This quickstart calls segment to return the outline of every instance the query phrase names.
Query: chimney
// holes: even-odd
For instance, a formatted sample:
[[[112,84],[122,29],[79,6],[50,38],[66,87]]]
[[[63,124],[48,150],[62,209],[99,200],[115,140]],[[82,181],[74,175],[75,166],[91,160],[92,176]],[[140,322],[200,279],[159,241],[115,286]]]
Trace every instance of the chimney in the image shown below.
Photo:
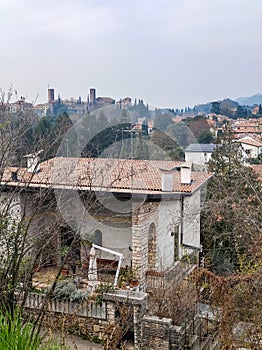
[[[181,184],[191,184],[191,175],[192,169],[191,171],[192,166],[192,162],[191,161],[187,161],[181,165]]]
[[[173,174],[171,172],[167,172],[167,171],[162,174],[162,191],[165,192],[172,192],[173,190]]]
[[[40,164],[39,166],[40,159],[38,155],[43,151],[38,151],[37,153],[33,154],[29,154],[24,156],[24,158],[27,158],[27,171],[31,173],[35,173],[40,171]]]

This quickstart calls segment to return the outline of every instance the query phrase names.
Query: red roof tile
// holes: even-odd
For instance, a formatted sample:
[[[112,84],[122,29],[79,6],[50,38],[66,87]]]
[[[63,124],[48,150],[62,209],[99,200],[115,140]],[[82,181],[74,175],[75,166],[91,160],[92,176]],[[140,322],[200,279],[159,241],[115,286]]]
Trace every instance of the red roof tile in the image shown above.
[[[246,139],[239,139],[238,142],[241,143],[257,147],[262,147],[262,143],[258,141],[254,140]]]
[[[175,161],[134,160],[94,158],[60,158],[53,158],[47,161],[40,163],[40,171],[34,174],[28,172],[26,168],[16,168],[12,167],[6,168],[2,177],[1,184],[5,184],[11,186],[25,186],[26,184],[36,187],[74,187],[85,190],[95,190],[118,191],[128,190],[146,192],[162,192],[162,175],[164,171],[170,171],[183,163]],[[205,172],[192,172],[192,183],[190,186],[193,191],[206,182],[211,175]],[[180,186],[180,171],[173,170],[173,192],[189,192],[189,187],[184,191]],[[18,182],[12,181],[12,172],[17,172]]]

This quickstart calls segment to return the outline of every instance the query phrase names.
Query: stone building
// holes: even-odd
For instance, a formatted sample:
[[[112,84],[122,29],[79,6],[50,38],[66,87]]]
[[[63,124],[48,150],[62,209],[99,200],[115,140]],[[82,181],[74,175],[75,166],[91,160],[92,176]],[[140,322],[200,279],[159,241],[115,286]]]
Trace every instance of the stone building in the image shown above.
[[[1,208],[3,209],[7,199],[13,198],[13,215],[17,217],[30,218],[30,236],[46,239],[52,235],[49,250],[44,258],[56,264],[59,260],[59,252],[62,246],[70,244],[75,233],[79,233],[82,242],[77,251],[76,259],[85,260],[86,242],[91,242],[123,254],[124,264],[136,269],[140,284],[140,290],[145,291],[147,286],[146,274],[150,271],[162,272],[172,269],[182,258],[200,250],[200,219],[201,193],[211,175],[205,172],[191,171],[191,164],[172,161],[161,161],[90,158],[55,158],[39,163],[37,158],[33,156],[28,158],[28,168],[6,168],[2,176],[1,185]],[[100,252],[99,258],[108,261],[113,261],[115,257],[105,252]]]

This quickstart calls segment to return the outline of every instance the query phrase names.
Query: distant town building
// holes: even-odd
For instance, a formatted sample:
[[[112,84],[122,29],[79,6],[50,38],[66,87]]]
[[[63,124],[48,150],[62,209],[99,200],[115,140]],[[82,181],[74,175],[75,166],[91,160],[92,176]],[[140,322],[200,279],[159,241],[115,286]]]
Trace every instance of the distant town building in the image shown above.
[[[50,104],[54,102],[55,101],[54,94],[54,89],[52,88],[48,88],[48,103]]]
[[[107,105],[115,104],[115,100],[110,97],[99,97],[97,98],[96,99],[96,103],[98,106],[102,106]]]
[[[131,106],[132,100],[130,97],[125,97],[127,98],[121,99],[120,100],[116,102],[118,108],[121,109],[125,109]]]
[[[96,89],[94,88],[90,88],[90,98],[89,102],[90,106],[92,106],[96,104]]]
[[[242,120],[238,120],[234,123],[232,127],[235,139],[236,138],[241,138],[245,136],[261,136],[262,134],[262,123],[260,119],[253,121]]]
[[[262,143],[256,140],[249,136],[246,136],[242,138],[237,140],[238,143],[240,143],[245,153],[247,158],[257,158],[262,152]]]
[[[8,105],[8,111],[13,114],[20,112],[25,112],[31,110],[33,108],[33,104],[28,102],[25,102],[25,99],[22,99],[21,97],[21,99],[15,102]]]

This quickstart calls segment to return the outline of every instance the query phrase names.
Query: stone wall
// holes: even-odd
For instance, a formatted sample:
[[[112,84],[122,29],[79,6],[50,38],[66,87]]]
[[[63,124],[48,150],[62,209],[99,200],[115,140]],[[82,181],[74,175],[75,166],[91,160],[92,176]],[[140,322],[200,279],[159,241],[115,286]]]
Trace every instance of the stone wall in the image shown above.
[[[132,220],[132,267],[137,269],[139,281],[140,289],[145,292],[146,286],[146,273],[148,269],[148,235],[151,222],[157,224],[157,215],[159,202],[146,202],[140,206],[134,214]],[[156,241],[156,245],[158,248],[158,244]]]
[[[159,319],[158,317],[150,316],[145,316],[142,321],[141,328],[142,328],[141,335],[142,335],[141,339],[140,350],[146,350],[150,349],[159,350],[170,350],[170,333],[172,324],[172,320],[165,318]]]
[[[197,315],[190,323],[181,325],[174,325],[171,319],[147,315],[147,294],[142,292],[116,290],[104,294],[102,304],[96,306],[94,300],[87,303],[80,304],[60,301],[53,301],[49,303],[47,316],[44,323],[53,328],[62,328],[64,332],[70,332],[74,331],[84,336],[90,340],[99,342],[106,341],[119,341],[123,335],[121,325],[132,330],[134,334],[134,346],[135,350],[182,350],[186,348],[191,350],[202,349],[219,349],[219,345],[212,334],[210,334],[210,328],[212,321],[208,321],[207,317]],[[36,295],[34,300],[28,300],[26,304],[27,309],[32,313],[36,311],[41,306],[43,301],[41,296]],[[127,306],[130,313],[127,319],[121,318],[121,313],[119,310]]]
[[[174,325],[171,319],[165,318],[160,318],[153,316],[149,316],[145,315],[141,322],[141,334],[140,343],[136,350],[146,350],[150,349],[159,350],[181,350],[185,349],[198,350],[202,349],[205,350],[218,350],[220,346],[215,334],[208,334],[208,322],[206,318],[201,317],[198,315],[190,323],[181,325]]]
[[[147,304],[147,294],[142,292],[116,290],[103,294],[101,304],[96,304],[96,300],[90,300],[82,303],[72,302],[68,300],[52,300],[47,303],[47,311],[44,324],[55,329],[63,327],[64,332],[71,332],[75,331],[85,337],[92,341],[101,341],[119,336],[121,337],[122,331],[119,327],[122,323],[125,328],[132,328],[134,332],[134,342],[136,345],[136,349],[140,349],[141,336],[140,332],[141,328],[141,322],[146,312]],[[25,306],[31,313],[42,307],[45,296],[42,294],[32,293],[28,295]],[[127,322],[121,314],[121,308],[123,309],[128,306]]]

